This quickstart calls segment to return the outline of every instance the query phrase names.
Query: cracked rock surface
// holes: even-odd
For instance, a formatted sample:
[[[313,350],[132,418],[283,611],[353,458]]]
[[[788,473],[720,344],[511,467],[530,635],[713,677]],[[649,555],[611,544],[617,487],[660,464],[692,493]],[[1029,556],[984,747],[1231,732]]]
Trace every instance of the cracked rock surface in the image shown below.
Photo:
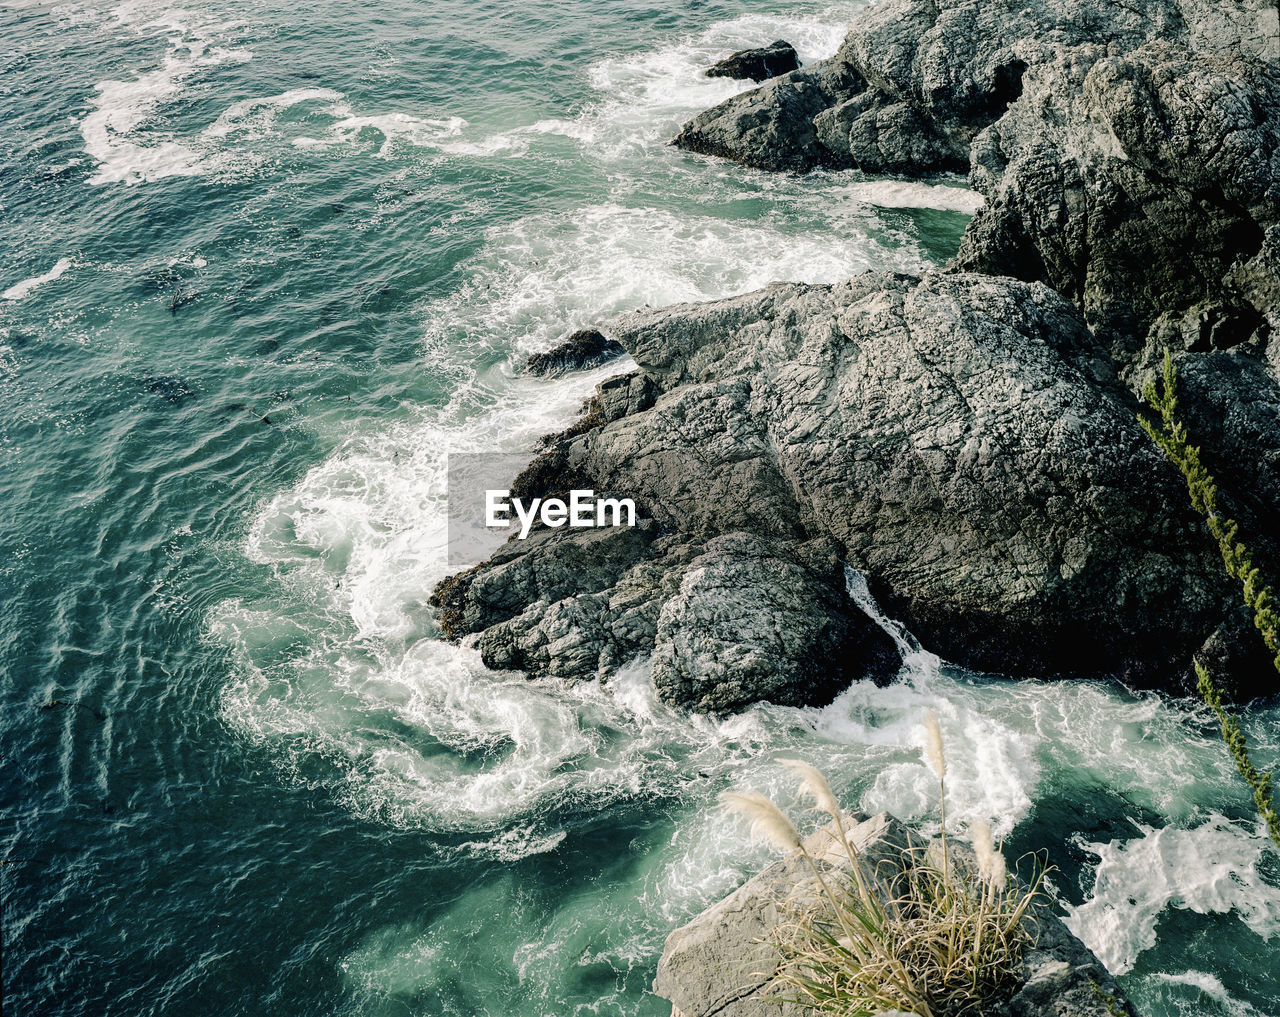
[[[996,672],[1048,675],[1113,673],[1141,683],[1200,646],[1230,614],[1231,592],[1187,505],[1180,479],[1137,427],[1134,400],[1073,306],[1045,285],[964,273],[912,277],[870,273],[836,286],[775,285],[737,299],[630,314],[611,330],[635,360],[647,385],[620,378],[611,388],[641,395],[598,414],[595,426],[557,441],[529,471],[550,491],[562,476],[636,501],[645,520],[633,530],[544,530],[524,542],[512,541],[490,562],[445,584],[437,594],[453,634],[475,633],[487,664],[571,677],[611,673],[633,656],[652,654],[658,687],[668,701],[722,711],[762,698],[789,703],[826,701],[851,677],[892,675],[896,652],[845,595],[842,561],[865,573],[882,602],[931,648],[958,662]]]

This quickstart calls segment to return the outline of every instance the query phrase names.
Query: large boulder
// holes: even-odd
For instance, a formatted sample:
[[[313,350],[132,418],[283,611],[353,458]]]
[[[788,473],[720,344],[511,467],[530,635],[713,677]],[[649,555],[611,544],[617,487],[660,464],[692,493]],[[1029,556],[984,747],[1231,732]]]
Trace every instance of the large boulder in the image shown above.
[[[692,152],[733,159],[762,169],[804,171],[831,163],[820,144],[814,118],[866,87],[854,69],[842,61],[827,61],[768,80],[760,88],[738,95],[686,125],[673,144]]]
[[[1280,63],[1198,53],[1161,41],[1119,56],[1096,44],[1044,51],[1024,76],[1024,97],[973,142],[971,180],[988,200],[966,233],[957,261],[960,268],[1043,280],[1080,305],[1089,323],[1109,337],[1117,360],[1130,362],[1147,343],[1200,352],[1266,344],[1277,297],[1262,268],[1248,265],[1262,253],[1267,229],[1280,222]]]
[[[611,328],[642,370],[601,388],[590,426],[557,439],[531,469],[531,493],[565,489],[566,480],[634,498],[646,521],[634,531],[558,531],[512,544],[490,563],[446,584],[437,596],[454,635],[476,632],[487,662],[574,677],[610,673],[630,657],[653,653],[660,690],[669,701],[722,710],[763,697],[786,702],[819,701],[852,676],[892,673],[892,655],[843,596],[842,562],[865,573],[882,603],[946,658],[993,672],[1043,676],[1117,674],[1139,684],[1163,681],[1221,628],[1237,601],[1177,475],[1137,426],[1136,402],[1073,306],[1045,285],[962,273],[912,277],[869,273],[836,286],[775,285],[740,298],[624,315]],[[1231,425],[1242,442],[1253,417]]]

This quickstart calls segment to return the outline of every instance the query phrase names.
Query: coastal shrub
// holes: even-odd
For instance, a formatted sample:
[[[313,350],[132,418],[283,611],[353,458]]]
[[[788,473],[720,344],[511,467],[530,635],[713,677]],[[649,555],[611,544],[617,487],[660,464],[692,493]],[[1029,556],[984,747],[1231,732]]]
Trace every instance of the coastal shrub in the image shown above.
[[[1274,657],[1273,664],[1280,673],[1280,616],[1272,589],[1262,582],[1247,546],[1238,540],[1239,528],[1235,520],[1227,517],[1218,509],[1216,481],[1203,465],[1200,447],[1190,445],[1187,427],[1177,418],[1177,368],[1166,351],[1160,384],[1153,380],[1143,390],[1144,401],[1160,415],[1157,423],[1139,413],[1139,424],[1181,472],[1185,480],[1193,509],[1206,519],[1209,530],[1217,542],[1228,575],[1240,583],[1244,601],[1253,612],[1255,625]],[[1273,842],[1280,848],[1280,817],[1274,805],[1272,774],[1259,771],[1251,760],[1245,737],[1234,715],[1224,706],[1221,693],[1204,666],[1197,659],[1194,663],[1199,693],[1218,718],[1222,735],[1238,771],[1252,790],[1255,805]]]
[[[783,959],[781,978],[793,993],[786,998],[815,1012],[855,1017],[899,1009],[925,1017],[971,1016],[1014,991],[1020,977],[1024,952],[1035,944],[1037,929],[1031,909],[1043,897],[1044,866],[1039,866],[1029,886],[1011,878],[986,823],[976,822],[969,831],[976,863],[959,865],[951,857],[945,818],[945,759],[936,719],[930,711],[926,719],[926,756],[938,777],[943,806],[943,830],[936,846],[907,845],[900,860],[871,868],[847,837],[842,810],[823,775],[814,767],[796,760],[783,761],[800,777],[800,791],[833,822],[848,868],[828,868],[810,856],[790,818],[763,794],[725,792],[724,805],[750,818],[753,832],[786,853],[800,852],[813,875],[817,892],[802,903],[791,903],[789,920],[780,925],[775,938]]]

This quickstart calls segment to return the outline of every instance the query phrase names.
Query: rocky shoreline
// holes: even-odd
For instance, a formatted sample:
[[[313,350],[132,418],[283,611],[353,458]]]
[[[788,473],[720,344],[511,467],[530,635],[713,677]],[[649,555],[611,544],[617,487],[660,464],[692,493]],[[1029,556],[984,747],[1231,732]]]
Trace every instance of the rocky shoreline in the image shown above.
[[[567,678],[607,677],[630,659],[649,654],[662,697],[698,710],[729,711],[759,700],[821,704],[859,676],[885,680],[897,672],[897,650],[845,594],[845,565],[863,573],[883,607],[942,657],[988,672],[1053,677],[1109,675],[1178,692],[1197,652],[1237,695],[1274,694],[1275,676],[1176,473],[1137,427],[1138,391],[1168,350],[1179,360],[1186,423],[1270,579],[1280,561],[1280,114],[1280,49],[1274,7],[1258,0],[1160,0],[1137,11],[1114,0],[1045,0],[1030,5],[949,0],[885,0],[859,13],[835,58],[772,78],[686,124],[675,145],[777,171],[835,167],[916,177],[963,166],[984,199],[951,266],[922,278],[870,273],[832,287],[779,283],[739,298],[624,315],[586,345],[594,364],[621,344],[639,369],[604,382],[579,421],[545,447],[516,486],[538,495],[582,485],[634,498],[644,519],[629,531],[544,530],[439,586],[434,599],[449,637],[474,636],[487,665]],[[554,370],[573,367],[571,349],[550,355]]]

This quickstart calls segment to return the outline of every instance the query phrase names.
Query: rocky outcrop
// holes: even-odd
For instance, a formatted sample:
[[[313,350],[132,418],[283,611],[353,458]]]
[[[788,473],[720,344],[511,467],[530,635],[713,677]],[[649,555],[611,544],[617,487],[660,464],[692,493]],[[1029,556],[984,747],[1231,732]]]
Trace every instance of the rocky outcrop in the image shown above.
[[[550,350],[530,355],[525,362],[525,372],[543,376],[553,376],[576,370],[588,369],[599,366],[621,355],[624,351],[622,345],[595,329],[584,329],[572,333]]]
[[[922,279],[868,274],[837,286],[777,285],[731,300],[635,313],[608,326],[640,369],[602,384],[581,418],[545,447],[512,490],[527,498],[583,486],[636,499],[644,519],[629,532],[544,531],[441,585],[435,599],[448,634],[474,636],[487,663],[569,678],[610,674],[632,657],[649,656],[663,697],[699,709],[730,710],[762,697],[785,703],[824,702],[852,677],[892,675],[897,651],[844,594],[844,564],[863,572],[883,607],[943,657],[983,670],[1027,676],[1118,675],[1139,685],[1174,683],[1197,651],[1237,693],[1273,693],[1277,682],[1178,476],[1136,426],[1137,393],[1169,349],[1181,359],[1185,420],[1267,574],[1280,554],[1280,386],[1274,329],[1280,326],[1280,88],[1272,45],[1275,10],[1256,0],[1157,0],[1139,10],[1112,0],[884,0],[860,13],[835,58],[775,78],[692,121],[676,143],[777,170],[849,165],[893,173],[930,172],[971,162],[971,182],[987,197],[949,271]],[[597,332],[550,356],[548,370],[594,363],[612,341]]]
[[[1117,0],[883,0],[858,14],[836,56],[723,103],[687,124],[674,144],[771,169],[857,168],[903,176],[968,166],[971,184],[987,199],[967,230],[951,270],[1045,283],[1076,305],[1093,340],[1134,395],[1152,377],[1167,350],[1181,361],[1186,422],[1220,484],[1224,502],[1243,525],[1268,581],[1275,582],[1280,561],[1280,403],[1280,54],[1280,22],[1271,0],[1157,0],[1138,9]],[[985,623],[886,578],[885,598],[943,651],[985,666],[1039,669],[1034,659],[1013,660],[1001,650],[1014,636],[993,634],[997,618],[1018,615],[1010,599],[996,596]],[[1245,614],[1236,608],[1223,616],[1203,652],[1223,681],[1242,693],[1276,689]],[[1053,658],[1065,644],[1036,638],[1026,655]],[[993,568],[1005,540],[994,538],[984,560]],[[1045,550],[1041,530],[1028,540]]]
[[[1120,56],[1092,44],[1057,50],[1045,46],[1024,76],[1024,98],[973,142],[971,180],[988,200],[964,238],[956,264],[962,268],[1043,280],[1079,304],[1090,324],[1108,338],[1119,361],[1131,361],[1148,342],[1172,349],[1206,352],[1248,344],[1260,349],[1268,338],[1275,297],[1247,265],[1262,252],[1265,231],[1280,221],[1280,63],[1206,55],[1166,42],[1154,42]]]
[[[842,566],[831,542],[787,542],[738,531],[703,541],[685,533],[666,533],[649,518],[633,528],[574,531],[542,530],[523,542],[512,542],[482,567],[444,582],[433,597],[450,634],[478,633],[477,644],[486,665],[569,679],[607,676],[635,657],[652,655],[655,685],[664,699],[705,712],[728,712],[764,699],[786,705],[826,703],[857,678],[887,680],[897,673],[901,660],[890,638],[846,596]]]
[[[1280,222],[1280,26],[1272,0],[1155,0],[1138,8],[1117,0],[883,0],[858,14],[836,56],[732,98],[687,124],[673,144],[768,169],[859,168],[869,172],[910,175],[969,169],[972,184],[988,200],[966,233],[957,268],[1045,282],[1076,302],[1125,363],[1149,342],[1201,351],[1249,344],[1262,351],[1276,315],[1274,246],[1264,250],[1266,233]]]
[[[725,77],[742,80],[748,79],[759,82],[799,69],[800,63],[797,52],[791,44],[779,39],[766,47],[737,51],[714,65],[706,71],[707,77]]]
[[[844,598],[840,562],[864,572],[883,605],[939,654],[979,669],[1024,675],[1118,674],[1140,684],[1167,674],[1220,629],[1236,601],[1189,507],[1180,478],[1137,427],[1135,402],[1075,308],[1045,285],[959,273],[914,278],[869,273],[837,286],[775,285],[740,298],[627,315],[610,326],[642,370],[601,388],[589,427],[561,438],[530,468],[529,494],[557,489],[565,480],[635,498],[646,520],[632,531],[554,531],[511,545],[490,563],[448,585],[437,596],[453,634],[476,633],[486,663],[572,677],[611,673],[627,658],[652,652],[658,686],[668,700],[705,709],[727,709],[762,697],[785,702],[821,701],[852,675],[891,673],[892,657]],[[1231,424],[1238,444],[1263,422],[1265,406]]]
[[[866,86],[855,70],[844,62],[827,61],[769,80],[760,88],[735,97],[686,125],[673,144],[693,152],[734,159],[763,169],[805,171],[825,164],[814,118]]]
[[[797,853],[771,864],[726,898],[668,936],[654,984],[655,993],[673,1003],[673,1017],[800,1017],[805,1011],[779,997],[791,994],[779,976],[784,962],[773,937],[789,908],[803,908],[814,892],[810,869]],[[991,1001],[990,1017],[1109,1017],[1135,1013],[1099,960],[1045,907],[1034,915],[1037,933],[1036,944],[1024,957],[1022,982],[1007,999]],[[875,817],[846,816],[845,830],[869,877],[903,871],[928,848],[926,840],[883,812]],[[833,823],[806,838],[806,848],[819,867],[829,872],[847,869],[847,857]],[[949,847],[958,866],[969,862],[965,847],[951,840]]]

